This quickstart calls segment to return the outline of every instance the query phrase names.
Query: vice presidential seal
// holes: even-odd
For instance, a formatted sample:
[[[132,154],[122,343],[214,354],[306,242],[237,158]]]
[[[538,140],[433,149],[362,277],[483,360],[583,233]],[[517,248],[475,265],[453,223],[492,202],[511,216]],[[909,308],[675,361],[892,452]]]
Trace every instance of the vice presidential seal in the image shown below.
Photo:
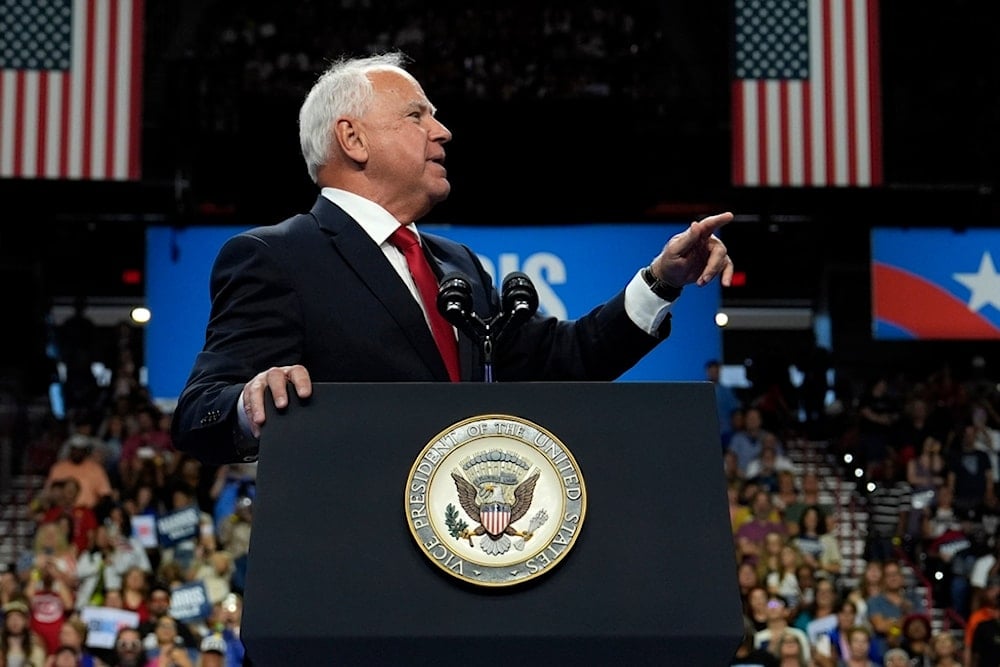
[[[575,544],[585,517],[586,501],[584,479],[572,454],[553,434],[522,418],[503,415],[477,416],[450,426],[427,444],[412,466],[405,488],[406,517],[412,533],[423,553],[436,565],[452,576],[481,586],[508,586],[531,580],[557,565]]]

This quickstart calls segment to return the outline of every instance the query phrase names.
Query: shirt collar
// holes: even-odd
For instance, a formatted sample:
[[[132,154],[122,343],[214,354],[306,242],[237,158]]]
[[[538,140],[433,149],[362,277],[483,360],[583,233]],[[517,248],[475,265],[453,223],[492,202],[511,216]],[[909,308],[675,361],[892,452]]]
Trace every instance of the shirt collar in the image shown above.
[[[341,189],[329,187],[325,187],[320,191],[323,196],[341,208],[352,217],[373,240],[378,245],[384,244],[401,223],[382,207],[376,203],[357,194]],[[411,223],[405,226],[419,236],[415,224]]]

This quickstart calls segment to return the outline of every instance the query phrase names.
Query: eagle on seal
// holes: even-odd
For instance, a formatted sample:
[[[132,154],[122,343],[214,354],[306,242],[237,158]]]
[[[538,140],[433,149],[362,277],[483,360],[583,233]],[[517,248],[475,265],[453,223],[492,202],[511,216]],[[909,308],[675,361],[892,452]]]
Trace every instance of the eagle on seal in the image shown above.
[[[452,472],[461,506],[471,519],[479,524],[475,529],[462,531],[459,537],[467,539],[473,547],[473,536],[484,536],[479,545],[488,553],[495,555],[505,553],[510,547],[509,535],[521,537],[525,540],[530,539],[534,532],[523,532],[514,528],[511,524],[524,517],[530,507],[539,474],[537,470],[533,474],[515,487],[513,491],[514,501],[509,504],[504,496],[504,488],[502,484],[491,482],[484,483],[479,489],[457,472]]]

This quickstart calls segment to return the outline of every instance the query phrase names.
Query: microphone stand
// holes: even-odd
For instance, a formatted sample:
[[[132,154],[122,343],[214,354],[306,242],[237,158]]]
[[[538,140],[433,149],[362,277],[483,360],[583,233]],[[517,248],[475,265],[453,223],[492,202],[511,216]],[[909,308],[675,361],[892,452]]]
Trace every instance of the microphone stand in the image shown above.
[[[492,331],[492,320],[485,322],[485,329],[479,340],[483,356],[484,382],[489,383],[495,382],[493,375],[493,353],[494,341]]]
[[[479,344],[483,359],[484,382],[492,383],[496,381],[493,374],[495,344],[511,324],[515,323],[519,324],[531,317],[537,308],[537,297],[527,277],[522,274],[511,274],[519,279],[522,275],[531,293],[525,294],[519,293],[517,300],[505,299],[502,305],[503,311],[491,317],[481,318],[472,308],[471,288],[467,277],[456,272],[446,275],[442,280],[437,303],[439,310],[446,320]],[[505,281],[505,297],[507,293],[507,281]]]

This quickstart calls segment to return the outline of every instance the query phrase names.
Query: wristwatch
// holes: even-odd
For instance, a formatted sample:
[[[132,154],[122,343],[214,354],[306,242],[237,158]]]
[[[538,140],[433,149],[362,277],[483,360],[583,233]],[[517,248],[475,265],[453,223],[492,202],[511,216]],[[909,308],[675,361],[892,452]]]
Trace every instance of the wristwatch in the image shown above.
[[[641,274],[642,278],[653,293],[660,298],[667,301],[675,301],[680,295],[682,291],[682,287],[677,287],[670,284],[657,278],[653,272],[651,265],[642,269]]]

